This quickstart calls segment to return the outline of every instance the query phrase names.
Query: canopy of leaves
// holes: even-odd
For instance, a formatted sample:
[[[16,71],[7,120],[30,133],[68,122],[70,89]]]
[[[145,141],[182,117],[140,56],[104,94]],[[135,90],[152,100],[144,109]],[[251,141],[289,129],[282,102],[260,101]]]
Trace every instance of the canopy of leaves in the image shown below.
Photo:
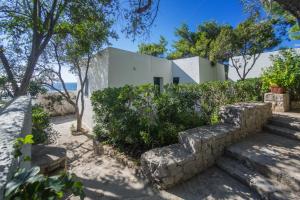
[[[164,57],[165,54],[167,50],[166,46],[167,44],[167,42],[165,38],[161,36],[160,39],[159,43],[154,43],[148,44],[142,43],[137,47],[139,48],[138,52],[142,54],[154,56],[159,57]]]
[[[197,31],[193,32],[189,28],[186,24],[184,24],[176,30],[175,35],[179,38],[173,45],[174,51],[169,54],[168,58],[173,59],[181,58],[186,57],[198,56],[206,58],[209,58],[209,53],[212,47],[212,44],[216,39],[222,30],[222,29],[226,29],[230,26],[226,25],[220,25],[213,21],[209,21],[199,25]]]
[[[211,59],[216,60],[228,59],[234,56],[249,56],[261,53],[278,45],[280,41],[273,28],[274,21],[270,20],[258,22],[252,17],[241,23],[235,28],[229,28],[223,29],[217,38],[214,42],[212,50],[210,53]]]
[[[289,36],[291,39],[298,40],[300,37],[300,31],[299,27],[300,23],[300,5],[298,0],[271,0],[273,1],[265,0],[241,0],[245,9],[245,11],[250,13],[251,15],[255,15],[259,13],[265,12],[267,17],[269,18],[270,17],[277,20],[279,23],[277,24],[281,26],[281,32],[284,33],[286,32],[286,29],[289,29]],[[264,17],[264,14],[260,15]]]

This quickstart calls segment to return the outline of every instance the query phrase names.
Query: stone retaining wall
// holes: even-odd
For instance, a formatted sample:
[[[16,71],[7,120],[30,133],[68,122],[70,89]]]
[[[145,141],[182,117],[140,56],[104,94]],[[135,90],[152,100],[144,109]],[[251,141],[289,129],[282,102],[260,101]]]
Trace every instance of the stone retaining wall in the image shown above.
[[[299,110],[300,108],[300,101],[291,101],[291,110]]]
[[[23,96],[14,100],[6,107],[1,111],[0,116],[0,170],[0,200],[2,200],[4,191],[5,185],[10,179],[16,170],[19,166],[25,168],[30,168],[30,162],[21,162],[22,158],[16,160],[13,155],[14,150],[13,146],[15,141],[18,137],[23,137],[31,133],[31,102],[30,97]],[[31,156],[31,145],[25,145],[22,149],[23,156]]]
[[[223,154],[225,148],[231,144],[236,142],[247,136],[261,131],[263,126],[272,115],[271,108],[271,104],[267,103],[241,103],[222,107],[220,113],[222,123],[217,125],[200,127],[192,129],[179,133],[179,142],[180,143],[160,148],[154,149],[144,153],[141,157],[141,165],[143,173],[149,178],[149,180],[156,184],[161,188],[165,189],[190,178],[214,164],[217,158]]]

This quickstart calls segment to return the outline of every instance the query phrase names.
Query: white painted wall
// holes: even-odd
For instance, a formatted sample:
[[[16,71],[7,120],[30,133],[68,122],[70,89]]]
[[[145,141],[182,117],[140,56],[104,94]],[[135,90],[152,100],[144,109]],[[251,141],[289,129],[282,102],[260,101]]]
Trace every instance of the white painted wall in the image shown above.
[[[88,128],[92,130],[94,122],[94,114],[90,99],[92,92],[103,89],[108,87],[108,60],[109,58],[108,49],[105,49],[94,56],[91,62],[91,63],[88,74],[88,93],[89,95],[84,97],[84,107],[85,105],[83,116],[83,122],[86,128]],[[80,89],[80,84],[77,84],[77,88]],[[79,102],[79,106],[81,109],[81,105]]]
[[[211,65],[211,62],[208,60],[197,56],[197,57],[186,58],[174,60],[173,61],[172,69],[173,77],[179,77],[180,79],[180,83],[202,83],[207,81],[220,80],[225,80],[225,74],[224,65],[220,64]]]
[[[120,87],[126,84],[135,85],[139,85],[147,83],[153,83],[153,77],[162,77],[164,84],[172,82],[171,64],[172,65],[171,61],[164,59],[153,57],[154,56],[143,55],[136,53],[131,52],[113,48],[108,48],[109,54],[109,62],[108,85],[110,87]]]
[[[107,48],[95,56],[92,61],[91,67],[88,74],[89,84],[89,96],[85,97],[85,111],[83,117],[83,121],[86,127],[93,129],[93,113],[90,99],[92,92],[109,87],[121,87],[127,84],[132,85],[139,85],[149,83],[153,83],[153,77],[163,77],[163,84],[172,83],[173,81],[173,77],[180,77],[180,83],[200,83],[213,80],[224,80],[225,78],[224,65],[218,64],[211,66],[211,62],[203,58],[195,57],[175,60],[171,61],[169,60],[146,55],[144,55],[114,48]]]
[[[202,58],[199,57],[199,63],[200,79],[200,83],[203,83],[208,81],[212,81],[221,80],[221,81],[225,80],[225,72],[224,65],[217,63],[213,65],[211,65],[211,63],[209,60]]]
[[[200,64],[199,63],[199,57],[192,57],[190,58],[186,58],[173,60],[172,67],[172,71],[173,77],[179,77],[180,79],[180,83],[200,83],[200,77],[199,72],[200,74],[199,68]]]
[[[272,64],[271,56],[279,55],[280,51],[272,51],[274,52],[270,52],[262,53],[256,62],[253,68],[249,73],[246,78],[253,78],[260,77],[262,74],[263,70],[271,66]],[[236,81],[240,79],[236,70],[234,67],[229,67],[229,69],[228,78],[231,80]],[[244,65],[243,58],[240,56],[236,56],[238,57],[234,57],[234,60],[237,60],[239,65],[242,66]],[[253,61],[249,61],[249,62],[246,69],[250,69],[248,68],[252,65]],[[300,48],[297,48],[293,50],[297,51],[296,52],[300,53]],[[243,68],[240,68],[239,71],[242,75],[242,72]],[[232,62],[230,61],[229,60],[229,65],[232,66]]]

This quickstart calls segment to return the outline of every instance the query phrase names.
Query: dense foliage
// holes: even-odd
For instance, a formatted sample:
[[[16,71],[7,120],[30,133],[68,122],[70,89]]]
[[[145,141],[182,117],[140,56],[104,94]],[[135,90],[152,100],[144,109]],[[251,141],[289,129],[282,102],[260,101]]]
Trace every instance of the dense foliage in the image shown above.
[[[258,21],[256,17],[251,17],[239,24],[236,28],[232,29],[223,29],[214,43],[212,50],[210,53],[210,59],[219,61],[220,60],[231,61],[229,64],[230,68],[235,71],[240,79],[242,80],[246,78],[251,70],[255,67],[256,62],[264,51],[269,50],[277,46],[281,41],[281,40],[276,33],[274,27],[273,27],[276,22],[275,20]],[[235,60],[235,56],[239,55],[241,57],[237,60]]]
[[[137,47],[139,48],[138,52],[142,54],[149,55],[157,57],[164,57],[167,50],[166,45],[167,47],[167,42],[165,38],[161,36],[159,42],[160,43],[152,43],[150,44],[142,43]]]
[[[37,144],[46,142],[48,138],[48,134],[47,129],[49,128],[50,124],[50,117],[48,113],[44,111],[44,109],[40,106],[33,106],[32,111],[32,131],[34,143]]]
[[[96,114],[96,124],[94,131],[98,139],[114,145],[132,155],[137,156],[146,150],[151,148],[163,146],[177,142],[178,132],[203,125],[218,123],[218,113],[220,106],[236,102],[249,101],[257,101],[262,100],[261,89],[261,83],[259,79],[250,79],[252,80],[241,81],[236,83],[232,82],[221,82],[217,81],[200,84],[166,85],[162,94],[153,85],[133,86],[126,86],[119,88],[108,88],[101,91],[94,92],[92,96],[92,102],[94,110]]]
[[[269,18],[271,17],[274,19],[281,21],[280,23],[281,27],[283,24],[282,28],[284,32],[287,26],[289,34],[289,35],[291,39],[298,40],[300,39],[300,5],[298,0],[275,0],[271,1],[267,0],[241,0],[244,6],[245,10],[251,14],[256,13],[261,13],[261,16]],[[260,12],[265,11],[265,14]]]
[[[222,30],[230,27],[229,25],[225,25],[219,24],[214,21],[208,21],[199,25],[196,31],[191,31],[187,24],[182,24],[181,27],[177,28],[175,32],[175,36],[179,39],[174,42],[173,46],[174,50],[167,57],[171,59],[176,59],[186,57],[199,56],[205,58],[209,58],[210,51],[213,47],[214,42]]]
[[[266,92],[271,86],[277,86],[282,87],[289,91],[292,100],[300,99],[300,55],[294,52],[289,50],[290,51],[282,51],[280,55],[276,56],[273,57],[273,65],[265,70],[262,77],[263,83],[263,88]]]

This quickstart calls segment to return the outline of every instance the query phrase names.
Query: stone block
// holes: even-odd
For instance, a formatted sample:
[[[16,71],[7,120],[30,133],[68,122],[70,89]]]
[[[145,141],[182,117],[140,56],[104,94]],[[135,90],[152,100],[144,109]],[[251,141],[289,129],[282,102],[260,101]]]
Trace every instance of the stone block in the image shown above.
[[[163,187],[167,187],[171,186],[174,179],[170,178],[174,176],[179,173],[183,173],[183,166],[187,163],[197,159],[196,157],[185,149],[184,147],[178,144],[168,146],[161,148],[153,149],[144,153],[141,157],[141,165],[143,173],[153,182]]]
[[[273,93],[265,93],[264,96],[264,101],[267,102],[271,102],[275,101],[276,97],[275,99],[275,94]]]
[[[272,103],[272,111],[277,112],[286,112],[290,110],[290,100],[289,95],[288,93],[284,94],[278,94],[270,93],[266,93],[264,96],[264,101]]]

